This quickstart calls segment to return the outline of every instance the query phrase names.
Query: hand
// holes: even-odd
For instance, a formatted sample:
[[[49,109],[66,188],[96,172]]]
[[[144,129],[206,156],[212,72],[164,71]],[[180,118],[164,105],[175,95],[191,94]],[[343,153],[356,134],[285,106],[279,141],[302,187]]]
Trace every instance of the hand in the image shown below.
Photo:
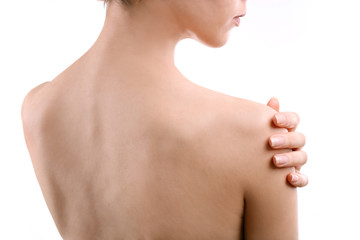
[[[287,153],[274,155],[273,160],[275,166],[280,167],[295,167],[295,172],[288,174],[287,179],[289,183],[295,187],[305,187],[308,183],[308,177],[300,172],[301,167],[307,162],[307,153],[301,150],[304,145],[306,140],[304,135],[295,131],[298,124],[300,120],[299,116],[295,113],[289,112],[279,112],[279,101],[275,98],[271,98],[267,105],[277,111],[273,118],[273,122],[276,127],[287,128],[289,132],[284,134],[274,135],[270,137],[269,141],[269,145],[274,149],[291,149],[294,151]]]

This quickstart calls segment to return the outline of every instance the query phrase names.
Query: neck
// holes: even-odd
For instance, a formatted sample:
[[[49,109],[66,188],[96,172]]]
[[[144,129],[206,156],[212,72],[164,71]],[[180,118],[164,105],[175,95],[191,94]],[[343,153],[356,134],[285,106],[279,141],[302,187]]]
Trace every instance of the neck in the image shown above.
[[[108,5],[104,26],[100,35],[94,44],[89,50],[86,55],[93,58],[97,66],[108,69],[110,68],[119,69],[132,67],[138,71],[162,68],[165,71],[178,71],[174,63],[174,56],[175,48],[178,42],[186,37],[183,31],[177,22],[174,16],[169,9],[165,9],[163,4],[154,4],[158,1],[143,1],[143,3],[132,7],[125,7],[113,1]],[[154,12],[158,13],[155,16]]]

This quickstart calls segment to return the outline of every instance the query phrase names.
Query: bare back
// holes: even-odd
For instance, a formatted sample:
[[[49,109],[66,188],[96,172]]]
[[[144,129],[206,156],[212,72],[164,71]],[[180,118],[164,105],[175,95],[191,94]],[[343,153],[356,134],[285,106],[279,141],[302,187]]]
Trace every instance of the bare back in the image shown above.
[[[113,85],[100,85],[92,88],[79,81],[59,79],[41,86],[27,104],[37,111],[26,121],[29,128],[24,127],[26,139],[36,174],[48,206],[63,239],[240,239],[243,210],[243,183],[240,176],[247,174],[240,169],[236,168],[231,158],[225,158],[233,146],[228,146],[228,140],[237,137],[239,131],[235,129],[234,105],[235,98],[211,91],[207,89],[191,87],[187,85],[169,86],[166,91],[154,88],[130,93]],[[245,156],[247,139],[243,139],[242,147]]]

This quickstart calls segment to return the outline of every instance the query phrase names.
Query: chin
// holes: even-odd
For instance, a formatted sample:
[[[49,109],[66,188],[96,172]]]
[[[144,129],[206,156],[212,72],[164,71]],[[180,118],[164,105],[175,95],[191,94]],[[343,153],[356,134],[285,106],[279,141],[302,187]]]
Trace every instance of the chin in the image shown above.
[[[228,35],[224,36],[214,36],[200,37],[196,37],[195,40],[196,40],[207,46],[214,48],[219,48],[225,45],[228,41]]]

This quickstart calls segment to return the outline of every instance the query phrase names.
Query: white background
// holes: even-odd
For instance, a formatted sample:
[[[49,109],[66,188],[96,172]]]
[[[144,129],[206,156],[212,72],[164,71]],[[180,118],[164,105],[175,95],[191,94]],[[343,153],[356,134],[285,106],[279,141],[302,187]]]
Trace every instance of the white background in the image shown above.
[[[359,154],[360,116],[359,111],[360,97],[359,93],[360,69],[360,19],[359,8],[354,0],[249,0],[247,15],[242,21],[240,27],[232,30],[230,40],[226,46],[216,49],[209,48],[191,40],[185,40],[178,45],[176,53],[176,64],[189,79],[205,87],[231,95],[265,103],[274,95],[280,99],[282,111],[296,111],[303,119],[298,129],[307,136],[306,150],[309,156],[309,161],[302,171],[310,177],[310,183],[306,188],[298,189],[299,209],[299,227],[301,239],[360,239],[360,212],[359,175],[360,159]],[[35,176],[23,137],[20,115],[21,103],[26,93],[39,84],[54,78],[90,48],[96,39],[103,25],[105,10],[102,3],[94,0],[13,0],[0,3],[0,199],[0,239],[34,239],[38,240],[61,239],[50,216]]]

